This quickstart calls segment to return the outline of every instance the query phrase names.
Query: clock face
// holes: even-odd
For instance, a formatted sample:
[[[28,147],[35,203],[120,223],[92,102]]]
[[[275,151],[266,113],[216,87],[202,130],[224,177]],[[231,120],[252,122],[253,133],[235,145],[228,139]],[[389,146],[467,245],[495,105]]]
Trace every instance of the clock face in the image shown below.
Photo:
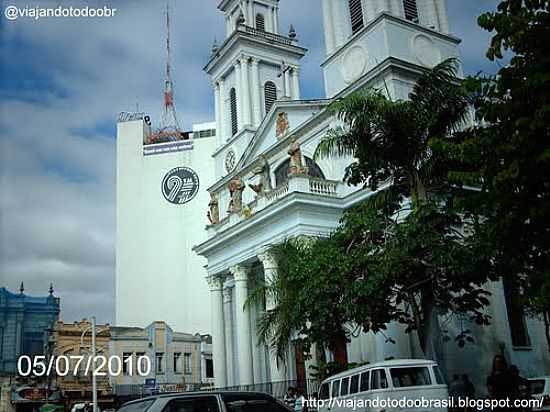
[[[199,187],[199,178],[195,171],[187,167],[178,167],[169,171],[164,177],[162,181],[161,188],[163,196],[168,202],[179,205],[184,204],[192,200],[197,194]]]
[[[236,163],[236,155],[235,153],[231,148],[226,155],[225,162],[225,168],[228,173],[232,172],[235,167]]]

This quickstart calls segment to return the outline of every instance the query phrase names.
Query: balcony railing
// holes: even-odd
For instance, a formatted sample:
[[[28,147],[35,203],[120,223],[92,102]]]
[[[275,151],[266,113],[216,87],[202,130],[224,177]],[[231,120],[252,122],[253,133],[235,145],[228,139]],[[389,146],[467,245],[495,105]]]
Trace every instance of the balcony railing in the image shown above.
[[[241,25],[240,28],[244,29],[245,32],[253,35],[259,37],[261,37],[271,42],[284,44],[287,45],[293,45],[293,40],[287,37],[273,33],[268,32],[261,30],[259,30],[253,27],[245,25]]]

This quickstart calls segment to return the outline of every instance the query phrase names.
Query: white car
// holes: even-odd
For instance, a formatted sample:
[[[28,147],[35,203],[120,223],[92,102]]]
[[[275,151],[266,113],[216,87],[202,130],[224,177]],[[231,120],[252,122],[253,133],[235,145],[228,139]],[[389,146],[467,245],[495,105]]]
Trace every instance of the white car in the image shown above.
[[[448,388],[436,362],[423,359],[398,359],[369,364],[352,369],[330,377],[323,381],[320,387],[318,408],[320,412],[345,412],[357,407],[357,410],[385,410],[389,412],[393,409],[384,405],[376,405],[375,402],[389,400],[393,401],[422,400],[432,401],[432,405],[421,409],[424,410],[447,410],[443,405],[439,405],[439,401],[448,399]],[[416,409],[407,407],[398,409]]]
[[[550,376],[544,376],[546,377],[528,378],[530,392],[533,398],[538,399],[543,401],[542,407],[534,410],[541,411],[550,411]]]
[[[71,412],[83,412],[85,409],[86,404],[84,403],[77,403],[73,405],[71,409]],[[98,407],[96,408],[98,412],[101,412],[101,409]],[[90,409],[91,411],[91,407],[90,405]]]

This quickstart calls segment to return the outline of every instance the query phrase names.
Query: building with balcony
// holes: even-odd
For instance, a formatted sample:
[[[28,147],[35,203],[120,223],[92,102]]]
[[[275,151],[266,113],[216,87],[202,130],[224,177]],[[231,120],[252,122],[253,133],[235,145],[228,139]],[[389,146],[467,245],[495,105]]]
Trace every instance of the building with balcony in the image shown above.
[[[111,327],[110,354],[122,360],[122,369],[121,373],[111,375],[110,380],[116,396],[120,399],[128,399],[162,391],[172,391],[195,390],[211,386],[213,381],[212,353],[211,348],[212,340],[209,335],[192,334],[173,331],[165,322],[156,321],[145,328],[133,327]]]
[[[92,374],[87,359],[92,355],[92,322],[86,319],[77,322],[69,323],[59,321],[55,324],[52,336],[52,356],[61,357],[68,361],[58,361],[58,372],[62,372],[55,377],[55,383],[61,394],[62,399],[67,409],[71,408],[76,403],[89,402],[92,398]],[[109,366],[107,362],[103,365],[97,362],[96,371],[100,373],[96,377],[97,387],[98,404],[102,410],[113,405],[113,394],[109,379]],[[107,324],[97,324],[96,329],[96,356],[104,357],[108,360],[110,356],[109,347],[111,326]],[[77,361],[80,356],[82,361]]]
[[[300,96],[300,61],[307,51],[298,44],[295,30],[291,27],[288,36],[279,35],[278,20],[279,2],[275,0],[222,0],[218,6],[226,21],[227,37],[223,44],[214,47],[205,71],[211,76],[214,89],[217,137],[214,152],[215,181],[208,189],[210,196],[207,238],[194,247],[195,252],[207,260],[207,281],[210,289],[215,385],[221,387],[305,379],[321,356],[330,361],[334,354],[313,352],[307,362],[297,350],[289,350],[286,363],[277,361],[275,355],[257,341],[256,322],[261,312],[275,305],[267,296],[264,307],[244,306],[253,284],[259,279],[268,282],[277,275],[277,263],[269,248],[285,239],[300,236],[326,236],[337,227],[343,211],[372,195],[368,189],[345,186],[342,182],[345,167],[351,162],[350,158],[313,160],[313,154],[321,138],[330,130],[340,126],[340,121],[326,109],[331,102],[365,88],[381,89],[395,99],[407,99],[415,81],[422,72],[448,58],[459,57],[459,39],[449,33],[445,0],[322,0],[326,56],[321,66],[325,84],[325,97],[306,101]],[[478,370],[489,370],[493,354],[502,352],[527,375],[544,373],[550,365],[548,352],[529,342],[544,342],[541,322],[526,319],[512,309],[510,295],[499,282],[487,286],[492,291],[491,326],[484,329],[471,325],[480,343],[463,348],[447,345],[442,362],[447,373],[471,373],[480,389],[484,387],[484,374]],[[371,362],[392,358],[424,357],[415,334],[406,334],[402,325],[390,324],[386,332],[396,343],[379,334],[361,333],[350,340],[346,355],[350,362]],[[448,329],[460,329],[460,319]]]
[[[18,293],[9,292],[5,287],[0,288],[0,374],[16,375],[16,367],[18,358],[22,355],[28,355],[32,357],[36,355],[45,355],[47,351],[47,346],[49,334],[59,317],[60,307],[60,299],[54,296],[54,291],[51,285],[48,295],[41,297],[35,297],[25,294],[23,283]]]

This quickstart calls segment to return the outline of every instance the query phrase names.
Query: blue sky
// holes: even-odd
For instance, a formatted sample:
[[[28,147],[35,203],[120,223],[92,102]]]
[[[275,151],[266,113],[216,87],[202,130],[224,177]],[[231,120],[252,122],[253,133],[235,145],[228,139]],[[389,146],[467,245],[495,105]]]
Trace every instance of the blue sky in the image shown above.
[[[16,291],[23,280],[28,294],[46,294],[51,281],[61,299],[63,320],[70,321],[96,314],[99,321],[112,321],[114,308],[115,164],[115,140],[116,114],[121,111],[145,110],[158,119],[162,96],[164,55],[163,11],[166,1],[87,1],[65,0],[63,6],[116,7],[115,18],[63,18],[7,20],[3,14],[8,5],[55,7],[60,3],[47,0],[31,3],[21,0],[1,1],[0,39],[0,285]],[[217,0],[170,0],[172,8],[173,64],[176,103],[181,123],[188,127],[193,123],[213,120],[213,95],[208,77],[202,72],[214,39],[223,40],[225,35],[224,19],[216,9]],[[324,55],[320,0],[280,0],[281,32],[286,33],[291,22],[295,26],[302,46],[310,49],[303,61],[301,82],[304,98],[323,97],[322,74],[319,66]],[[464,39],[461,50],[466,73],[473,74],[482,71],[493,74],[499,67],[498,63],[491,63],[484,56],[490,36],[476,26],[477,15],[496,7],[498,0],[447,0],[452,34]]]

